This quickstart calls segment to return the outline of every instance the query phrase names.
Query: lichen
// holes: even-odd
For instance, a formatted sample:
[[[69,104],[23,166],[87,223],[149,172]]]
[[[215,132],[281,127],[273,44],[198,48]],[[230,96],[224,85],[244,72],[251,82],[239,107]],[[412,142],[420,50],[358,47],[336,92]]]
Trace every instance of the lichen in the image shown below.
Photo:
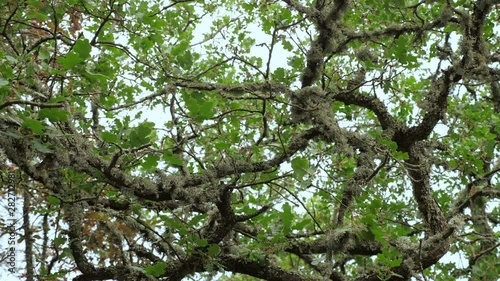
[[[460,230],[464,228],[465,224],[465,217],[462,215],[460,214],[453,217],[449,220],[449,225],[457,230]]]
[[[377,58],[375,54],[372,51],[372,50],[365,46],[359,48],[355,51],[355,55],[358,60],[364,62],[369,61],[377,63]]]

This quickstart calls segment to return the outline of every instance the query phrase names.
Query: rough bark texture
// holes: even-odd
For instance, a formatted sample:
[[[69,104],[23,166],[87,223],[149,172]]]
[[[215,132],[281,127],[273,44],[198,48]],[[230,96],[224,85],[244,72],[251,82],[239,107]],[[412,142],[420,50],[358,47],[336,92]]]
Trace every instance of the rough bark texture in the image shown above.
[[[126,8],[112,1],[100,10],[80,4],[63,8],[44,4],[28,13],[28,4],[4,4],[1,25],[3,63],[12,65],[12,76],[0,102],[0,163],[34,182],[24,184],[23,228],[28,280],[58,277],[56,272],[71,271],[73,280],[160,280],[179,281],[193,276],[207,278],[221,272],[273,281],[351,280],[355,281],[406,280],[424,275],[426,268],[440,273],[439,261],[456,244],[470,246],[469,266],[449,273],[475,280],[488,280],[473,276],[474,265],[488,266],[498,251],[498,210],[488,211],[488,201],[500,197],[496,175],[500,168],[498,157],[500,106],[500,56],[488,39],[497,36],[491,28],[498,17],[498,1],[466,1],[469,7],[453,7],[449,0],[431,9],[426,3],[379,6],[408,16],[401,23],[375,22],[361,26],[350,26],[356,16],[371,22],[369,1],[317,0],[310,7],[297,0],[284,0],[273,5],[292,11],[293,23],[275,23],[270,47],[267,69],[262,70],[234,46],[218,60],[197,63],[200,70],[183,71],[180,57],[167,57],[182,40],[166,48],[161,44],[142,55],[139,49],[151,42],[131,43],[142,47],[130,51],[120,44],[107,42],[113,30],[100,34],[109,25],[132,36],[138,31],[127,25]],[[138,97],[113,90],[119,83],[108,77],[106,89],[97,87],[101,68],[85,64],[82,43],[74,33],[80,28],[77,23],[86,17],[95,19],[93,39],[86,43],[96,51],[109,46],[139,66],[121,77],[166,84],[165,89]],[[289,85],[269,68],[274,45],[287,32],[300,28],[311,37],[301,46],[302,66]],[[440,60],[428,79],[404,84],[399,72],[412,71],[412,65],[388,54],[400,43],[425,49],[434,35],[444,37],[428,52],[440,52]],[[104,125],[105,119],[138,106],[161,106],[164,114],[170,114],[162,130],[146,123],[119,127],[126,117]],[[479,149],[469,143],[460,148],[435,132],[438,124],[446,125],[450,135],[463,126],[463,139],[481,124],[485,138],[475,137]],[[145,25],[178,7],[184,15],[196,12],[188,8],[192,1],[177,1],[143,17]],[[63,25],[56,19],[23,21],[23,16],[50,8],[68,14]],[[34,253],[33,214],[44,213],[41,255]],[[489,112],[492,120],[467,120],[473,110]],[[52,72],[27,72],[33,64],[49,65]],[[242,71],[232,84],[218,72]],[[452,29],[459,43],[456,50],[448,49],[450,33]],[[183,33],[198,18],[187,16]],[[33,258],[44,260],[50,255],[50,261],[37,268]],[[140,36],[146,38],[165,36],[166,31]],[[409,113],[401,114],[398,109],[411,102]],[[461,155],[466,150],[478,155],[476,159]],[[71,69],[69,59],[82,61]],[[147,161],[156,161],[158,167],[148,168]],[[195,56],[185,50],[185,61]],[[65,24],[76,30],[64,33]],[[378,60],[372,50],[386,57]],[[258,10],[272,4],[264,1]],[[31,60],[28,68],[21,59]],[[440,172],[447,180],[440,183]]]

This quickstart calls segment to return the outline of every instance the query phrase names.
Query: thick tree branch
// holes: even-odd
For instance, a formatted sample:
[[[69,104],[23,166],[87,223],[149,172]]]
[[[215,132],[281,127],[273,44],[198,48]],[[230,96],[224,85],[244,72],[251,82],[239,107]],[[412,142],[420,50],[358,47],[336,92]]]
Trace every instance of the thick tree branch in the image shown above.
[[[325,279],[311,277],[299,274],[291,271],[283,270],[282,268],[268,264],[263,263],[254,261],[247,258],[239,257],[235,257],[228,255],[220,255],[217,260],[223,265],[226,270],[238,273],[247,275],[266,280],[271,281],[319,281]],[[342,281],[340,280],[336,280],[332,279],[332,281]]]

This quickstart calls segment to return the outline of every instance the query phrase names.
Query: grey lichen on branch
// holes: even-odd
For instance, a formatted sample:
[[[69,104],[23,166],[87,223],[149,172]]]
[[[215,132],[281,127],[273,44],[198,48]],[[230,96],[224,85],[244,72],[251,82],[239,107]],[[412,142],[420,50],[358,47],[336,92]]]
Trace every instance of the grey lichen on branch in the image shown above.
[[[313,41],[309,50],[306,56],[306,66],[302,72],[301,81],[303,88],[311,86],[320,78],[323,71],[324,57],[333,52],[339,44],[339,39],[342,35],[341,27],[338,23],[344,13],[348,8],[351,1],[336,1],[331,3],[326,3],[319,8],[318,13],[311,17],[311,18],[317,29],[319,34],[317,38]]]
[[[321,138],[328,142],[332,142],[336,144],[336,150],[351,156],[353,155],[353,149],[348,143],[346,136],[347,132],[339,126],[338,121],[335,117],[334,113],[331,108],[333,100],[332,96],[327,94],[327,92],[316,86],[302,88],[293,95],[292,96],[292,113],[291,117],[293,125],[305,124],[315,126],[321,134]]]
[[[328,104],[329,104],[326,98],[326,93],[319,87],[314,86],[312,87],[306,87],[301,89],[292,95],[292,120],[293,124],[306,123],[304,124],[311,123],[313,115],[311,114],[313,111],[330,110]]]

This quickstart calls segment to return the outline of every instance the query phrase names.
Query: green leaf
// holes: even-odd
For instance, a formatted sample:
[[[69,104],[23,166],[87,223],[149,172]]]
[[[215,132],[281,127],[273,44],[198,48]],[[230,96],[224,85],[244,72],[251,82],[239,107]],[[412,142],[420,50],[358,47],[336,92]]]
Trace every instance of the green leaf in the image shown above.
[[[220,150],[224,150],[230,148],[230,145],[228,143],[224,142],[217,142],[219,143],[215,143],[214,146],[216,149]]]
[[[155,277],[159,277],[163,275],[165,272],[167,267],[167,263],[165,262],[159,262],[154,265],[146,267],[144,269],[146,272],[147,273]]]
[[[397,147],[398,147],[396,142],[389,140],[385,139],[381,139],[380,142],[383,145],[387,147],[392,151],[396,151]]]
[[[114,143],[118,142],[118,138],[117,135],[109,132],[103,132],[102,131],[101,136],[105,142],[114,142]]]
[[[40,110],[39,114],[39,118],[42,119],[46,118],[50,121],[52,122],[56,122],[67,121],[70,115],[68,111],[57,108],[44,108]]]
[[[163,160],[172,165],[181,165],[183,164],[183,160],[172,153],[172,151],[166,151],[163,155]]]
[[[293,50],[294,47],[293,46],[289,41],[285,40],[284,40],[280,43],[282,43],[283,47],[286,51],[290,51],[289,52]]]
[[[259,253],[251,253],[250,258],[258,263],[262,265],[268,265],[269,263],[268,257],[263,254]]]
[[[107,88],[107,82],[109,79],[110,78],[106,76],[101,73],[94,73],[86,70],[81,72],[82,76],[89,80],[89,82],[94,83],[98,83],[105,91]]]
[[[407,152],[394,151],[392,154],[396,159],[401,160],[408,160],[409,158],[409,156]]]
[[[137,127],[133,129],[130,133],[129,137],[130,143],[132,147],[137,147],[146,144],[150,141],[150,135],[152,132],[154,127],[154,123],[152,122],[143,122]]]
[[[48,195],[47,200],[51,205],[58,205],[62,202],[59,199],[53,196],[49,196]]]
[[[81,63],[87,59],[90,55],[91,50],[91,46],[88,39],[79,39],[75,44],[73,48],[70,52],[65,55],[67,56],[57,58],[58,62],[67,70],[73,69],[77,65]]]
[[[200,247],[204,247],[208,245],[208,241],[205,239],[198,239],[197,241],[196,239],[196,244]]]
[[[291,161],[291,165],[293,170],[294,175],[297,179],[302,180],[304,176],[308,173],[309,166],[309,162],[307,158],[303,157],[296,157]]]
[[[29,129],[36,134],[41,135],[44,133],[45,129],[45,125],[41,122],[37,120],[31,119],[25,119],[22,124],[22,127]]]
[[[273,73],[273,79],[280,82],[287,82],[287,79],[285,77],[286,73],[284,68],[282,67],[278,67]]]
[[[180,56],[178,60],[179,64],[183,69],[188,70],[192,67],[193,63],[193,56],[191,51],[187,50],[185,50],[182,56]]]
[[[286,22],[291,22],[292,20],[292,14],[290,9],[284,8],[286,9],[281,9],[280,14],[279,13],[280,18]]]
[[[160,161],[160,156],[152,154],[148,154],[144,159],[143,163],[142,164],[142,168],[146,170],[154,170],[158,165],[159,159]]]
[[[88,39],[79,39],[75,44],[73,48],[73,51],[79,56],[82,61],[86,59],[90,56],[91,48],[92,48],[90,44]]]
[[[303,219],[298,221],[294,224],[293,229],[298,230],[302,230],[312,223],[312,220],[310,219]]]
[[[281,215],[282,222],[283,228],[283,234],[287,235],[288,234],[291,232],[291,228],[294,218],[294,214],[292,213],[290,204],[287,201],[284,205],[283,203],[282,209],[283,209],[280,215]]]
[[[39,54],[39,58],[45,61],[49,59],[51,57],[51,53],[47,50],[45,49],[41,49],[43,50],[40,50]]]
[[[371,241],[375,240],[375,236],[371,231],[367,230],[364,230],[359,233],[359,238],[363,240],[364,241]]]
[[[133,205],[132,203],[132,209],[133,213],[139,216],[143,215],[142,214],[143,207],[139,204],[134,203]]]
[[[188,48],[189,44],[189,41],[185,40],[179,43],[174,47],[172,49],[170,53],[175,56],[177,56],[182,52],[184,52],[190,48]]]
[[[221,251],[220,247],[216,244],[211,244],[208,248],[207,250],[209,255],[213,257],[217,256],[220,252]]]
[[[389,261],[388,265],[391,267],[395,267],[399,266],[402,262],[402,258],[395,258],[391,259],[391,261]]]
[[[255,6],[255,4],[246,3],[242,3],[242,7],[244,10],[244,11],[248,13],[248,12],[252,12]]]
[[[64,244],[67,240],[65,237],[59,237],[55,238],[53,242],[54,242],[54,246],[57,247],[58,247]]]
[[[71,52],[66,55],[67,56],[57,58],[58,62],[60,63],[62,67],[68,70],[72,69],[77,65],[82,62],[83,62],[83,59],[80,58],[78,54]]]
[[[212,117],[215,113],[215,101],[206,98],[200,93],[196,92],[192,92],[185,95],[184,98],[185,102],[190,114],[196,122],[202,122]]]
[[[195,216],[188,222],[187,226],[188,225],[190,227],[195,226],[209,215],[205,214],[200,214]]]

